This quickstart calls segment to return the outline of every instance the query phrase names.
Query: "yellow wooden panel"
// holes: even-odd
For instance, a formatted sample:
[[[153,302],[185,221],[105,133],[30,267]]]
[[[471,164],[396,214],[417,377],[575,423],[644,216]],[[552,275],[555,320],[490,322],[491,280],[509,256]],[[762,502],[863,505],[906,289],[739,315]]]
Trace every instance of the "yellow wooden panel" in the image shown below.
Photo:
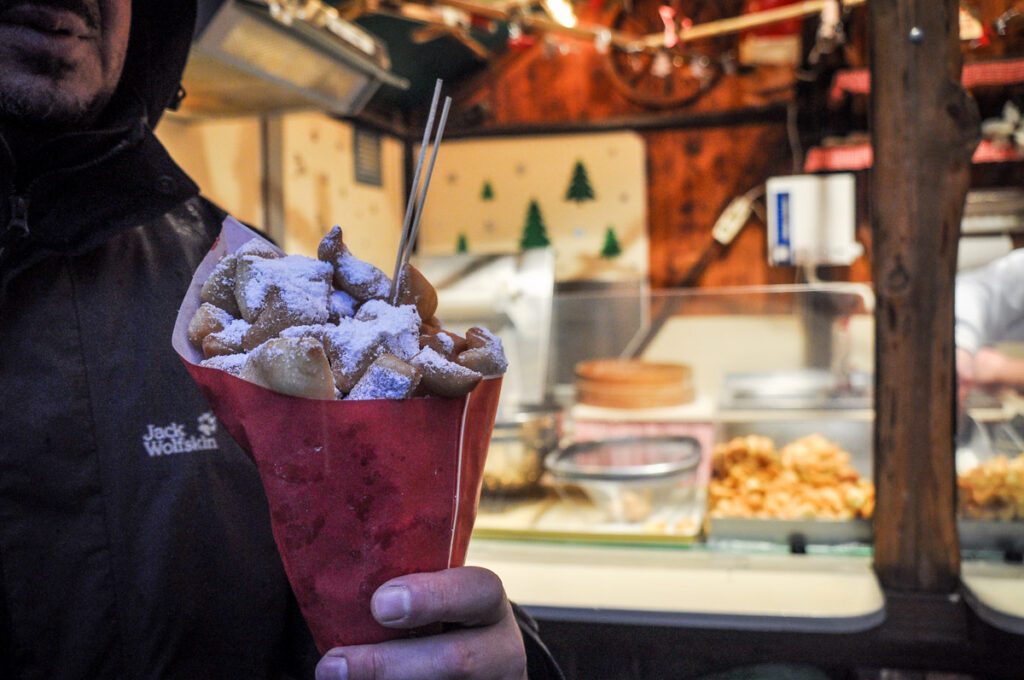
[[[538,202],[547,233],[556,251],[557,279],[634,279],[646,277],[648,266],[646,154],[643,139],[633,132],[447,141],[440,152],[421,229],[421,252],[429,254],[454,253],[459,235],[466,234],[470,253],[516,252],[519,248],[531,199]],[[577,161],[582,163],[595,199],[579,202],[566,199]],[[614,258],[600,257],[608,228],[613,227],[623,254]],[[485,198],[484,184],[490,184],[492,198]]]
[[[172,156],[199,186],[203,194],[242,221],[262,228],[264,206],[262,192],[261,136],[259,119],[255,117],[224,119],[190,120],[168,116],[158,128],[157,134]]]
[[[280,138],[281,194],[285,227],[284,244],[289,252],[314,255],[319,239],[335,224],[342,226],[346,243],[357,256],[380,267],[390,275],[398,245],[404,208],[403,149],[399,140],[385,136],[382,140],[382,187],[370,186],[356,182],[353,152],[354,129],[351,125],[318,113],[298,113],[281,116],[274,121]]]

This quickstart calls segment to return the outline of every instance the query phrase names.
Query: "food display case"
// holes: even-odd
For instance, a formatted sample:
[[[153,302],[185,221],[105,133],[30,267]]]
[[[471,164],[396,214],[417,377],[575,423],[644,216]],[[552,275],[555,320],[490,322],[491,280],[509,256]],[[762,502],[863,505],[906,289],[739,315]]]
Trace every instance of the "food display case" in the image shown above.
[[[972,393],[967,400],[959,425],[957,445],[958,522],[962,548],[973,553],[996,552],[1006,559],[1015,560],[1024,552],[1024,416],[1022,412],[1024,402],[1011,390],[998,394]]]
[[[870,542],[873,336],[872,297],[868,288],[847,283],[663,293],[624,291],[558,293],[553,298],[550,361],[557,366],[571,356],[577,371],[551,370],[544,392],[562,413],[559,448],[547,452],[547,470],[528,495],[485,492],[476,535],[496,539],[673,545],[693,550],[745,543],[758,550],[805,551],[808,545],[860,547]],[[630,370],[625,380],[674,380],[688,389],[663,392],[665,403],[609,401],[596,398],[594,376],[585,372],[595,361],[616,362]],[[620,346],[595,348],[600,354],[589,353],[574,328],[582,320],[593,325],[615,325]],[[639,358],[628,354],[634,338],[650,332],[651,319],[665,318]],[[731,465],[750,468],[753,474],[730,480]],[[572,460],[591,455],[590,468],[573,467]],[[618,312],[630,299],[636,310],[624,319]],[[595,451],[608,459],[607,470],[599,470]],[[766,450],[738,452],[749,442]],[[626,395],[620,382],[610,395]],[[730,482],[735,487],[736,499],[728,500]],[[676,470],[693,453],[693,464]]]

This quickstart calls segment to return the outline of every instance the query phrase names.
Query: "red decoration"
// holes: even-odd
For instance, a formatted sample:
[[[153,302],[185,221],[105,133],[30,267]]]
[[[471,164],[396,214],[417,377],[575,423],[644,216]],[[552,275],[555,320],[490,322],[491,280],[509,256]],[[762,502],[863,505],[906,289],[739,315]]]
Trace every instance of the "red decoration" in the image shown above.
[[[532,35],[524,33],[516,37],[510,37],[507,42],[507,45],[510,50],[524,51],[536,46],[536,38]]]
[[[674,47],[678,44],[679,39],[675,23],[675,9],[667,5],[661,5],[658,11],[664,25],[664,46],[669,49]]]
[[[470,26],[476,29],[485,31],[493,34],[496,30],[497,26],[495,21],[488,17],[477,15],[470,15]]]
[[[1013,85],[1024,83],[1024,58],[973,63],[963,66],[962,81],[964,87],[969,89],[977,87]],[[836,102],[841,101],[844,94],[864,95],[870,92],[870,72],[866,69],[842,71],[835,76],[830,95],[831,99]]]
[[[810,149],[806,157],[804,169],[806,173],[845,171],[857,171],[871,169],[873,162],[873,151],[870,144],[858,144],[854,145],[833,147],[817,147]],[[972,160],[976,164],[1024,161],[1024,154],[1015,147],[1007,147],[983,140],[976,150]]]
[[[771,37],[793,36],[801,34],[802,20],[798,18],[766,25],[744,32],[748,35]],[[798,3],[801,0],[747,0],[744,9],[744,14],[749,14]]]

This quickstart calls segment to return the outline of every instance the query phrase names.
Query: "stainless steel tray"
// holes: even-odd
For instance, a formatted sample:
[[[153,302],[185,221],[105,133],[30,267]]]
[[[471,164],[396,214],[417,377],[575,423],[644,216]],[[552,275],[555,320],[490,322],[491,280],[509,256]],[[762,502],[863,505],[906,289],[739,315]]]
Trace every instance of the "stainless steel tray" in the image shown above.
[[[791,520],[728,518],[708,518],[708,540],[735,540],[787,544],[794,548],[809,544],[836,545],[854,543],[872,543],[872,526],[870,520],[859,519],[853,520]]]
[[[961,550],[988,550],[1020,554],[1024,553],[1024,521],[1007,521],[960,519],[958,525]]]
[[[739,410],[804,410],[863,409],[872,407],[873,375],[861,372],[838,374],[825,370],[806,369],[802,370],[765,373],[741,373],[726,375],[722,389],[721,405],[722,411]]]

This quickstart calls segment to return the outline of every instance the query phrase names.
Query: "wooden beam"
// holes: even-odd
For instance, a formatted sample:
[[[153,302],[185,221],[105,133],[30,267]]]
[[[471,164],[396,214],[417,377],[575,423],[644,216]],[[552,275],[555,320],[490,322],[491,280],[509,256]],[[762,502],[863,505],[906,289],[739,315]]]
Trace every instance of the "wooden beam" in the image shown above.
[[[759,106],[704,112],[681,112],[619,116],[606,118],[553,123],[533,123],[513,125],[496,125],[456,129],[446,133],[446,139],[556,135],[621,131],[652,131],[734,126],[786,122],[787,102],[778,102]]]
[[[961,86],[957,0],[870,0],[869,9],[873,93],[871,107],[874,159],[871,194],[874,247],[873,279],[877,290],[875,475],[878,495],[875,516],[875,568],[887,589],[952,593],[959,582],[959,550],[955,519],[954,429],[955,389],[953,330],[954,283],[960,222],[969,181],[971,157],[979,138],[979,115],[974,103]]]

